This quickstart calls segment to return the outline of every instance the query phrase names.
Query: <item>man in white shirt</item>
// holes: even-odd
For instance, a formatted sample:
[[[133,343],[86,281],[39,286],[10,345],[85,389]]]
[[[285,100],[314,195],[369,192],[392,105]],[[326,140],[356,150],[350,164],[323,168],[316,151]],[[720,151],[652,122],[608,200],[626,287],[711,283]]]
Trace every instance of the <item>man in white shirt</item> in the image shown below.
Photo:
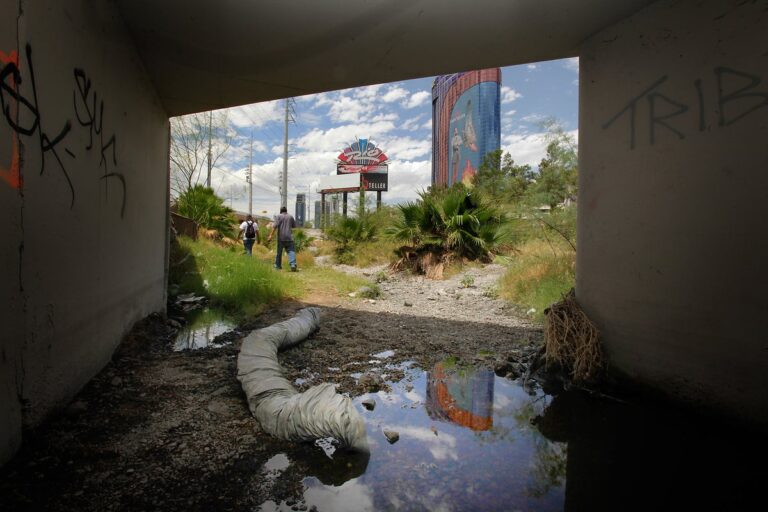
[[[238,240],[242,234],[243,236],[243,242],[246,255],[252,256],[252,248],[255,242],[260,242],[259,229],[258,224],[253,219],[251,215],[248,215],[245,221],[240,224],[240,231],[238,234]]]

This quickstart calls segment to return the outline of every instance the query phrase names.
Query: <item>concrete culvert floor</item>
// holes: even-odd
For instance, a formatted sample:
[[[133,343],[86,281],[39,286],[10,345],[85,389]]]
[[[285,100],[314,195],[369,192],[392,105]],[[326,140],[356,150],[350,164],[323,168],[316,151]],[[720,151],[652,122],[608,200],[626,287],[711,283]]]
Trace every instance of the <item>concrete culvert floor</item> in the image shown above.
[[[236,375],[236,360],[241,339],[246,332],[290,317],[300,308],[313,304],[322,307],[321,331],[296,348],[280,355],[287,377],[300,391],[320,382],[336,382],[339,391],[355,397],[380,387],[386,389],[406,374],[402,362],[426,369],[449,357],[490,367],[508,365],[508,359],[532,354],[541,343],[541,331],[487,291],[502,269],[493,267],[488,271],[468,269],[475,277],[471,288],[459,283],[463,275],[437,282],[406,275],[391,276],[380,285],[384,294],[376,300],[345,297],[314,297],[305,303],[287,302],[218,340],[217,348],[173,352],[175,331],[158,315],[141,321],[125,339],[108,366],[57,417],[36,431],[26,433],[24,449],[0,471],[0,510],[102,511],[117,510],[256,510],[270,502],[296,509],[312,507],[302,500],[303,480],[309,474],[322,474],[339,485],[355,477],[356,469],[368,463],[336,452],[330,459],[319,446],[283,442],[262,433],[250,414]],[[269,464],[280,466],[280,454],[292,461],[273,478]],[[384,359],[390,368],[381,379]]]

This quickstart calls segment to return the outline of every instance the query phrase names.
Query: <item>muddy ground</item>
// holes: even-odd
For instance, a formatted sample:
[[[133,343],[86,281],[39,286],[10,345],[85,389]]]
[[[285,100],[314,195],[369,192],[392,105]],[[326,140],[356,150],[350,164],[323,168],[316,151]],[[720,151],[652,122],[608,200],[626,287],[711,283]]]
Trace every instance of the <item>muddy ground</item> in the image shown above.
[[[487,366],[510,378],[518,376],[541,343],[542,333],[524,314],[495,298],[494,285],[502,269],[492,265],[470,269],[443,282],[402,274],[387,274],[378,268],[362,271],[380,280],[381,296],[375,299],[319,295],[304,302],[286,302],[217,341],[227,341],[223,347],[181,352],[171,351],[175,330],[163,317],[153,316],[137,324],[118,349],[111,363],[58,415],[36,431],[26,433],[23,451],[0,471],[0,510],[103,511],[132,510],[257,510],[265,500],[285,501],[297,511],[308,508],[301,500],[302,478],[311,471],[345,478],[344,471],[355,472],[355,461],[340,456],[332,461],[315,445],[283,442],[262,433],[250,413],[236,376],[236,360],[242,336],[253,330],[290,317],[299,309],[313,304],[322,308],[322,330],[298,347],[281,354],[280,362],[299,390],[321,382],[336,382],[339,391],[355,396],[376,385],[375,375],[394,381],[401,376],[372,355],[385,351],[395,352],[385,363],[395,364],[411,360],[424,370],[449,356]],[[269,478],[266,462],[277,453],[287,454],[294,463],[277,479]]]

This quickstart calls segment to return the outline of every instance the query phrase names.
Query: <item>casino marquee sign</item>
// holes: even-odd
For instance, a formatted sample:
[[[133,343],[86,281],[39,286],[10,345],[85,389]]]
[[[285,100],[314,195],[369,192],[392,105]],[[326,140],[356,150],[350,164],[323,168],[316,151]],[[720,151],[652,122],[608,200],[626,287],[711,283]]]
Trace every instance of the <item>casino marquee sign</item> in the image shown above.
[[[388,158],[381,149],[368,139],[359,139],[345,148],[337,158],[337,175],[360,174],[360,185],[367,191],[388,191]]]

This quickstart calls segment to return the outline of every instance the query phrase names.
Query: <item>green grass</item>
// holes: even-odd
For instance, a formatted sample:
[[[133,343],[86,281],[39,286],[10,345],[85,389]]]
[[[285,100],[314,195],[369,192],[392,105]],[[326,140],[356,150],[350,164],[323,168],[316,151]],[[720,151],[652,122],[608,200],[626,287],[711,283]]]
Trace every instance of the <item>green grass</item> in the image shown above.
[[[194,241],[181,236],[172,248],[169,284],[178,285],[178,293],[193,293],[209,297],[211,306],[239,319],[257,315],[270,305],[286,299],[300,299],[310,293],[331,291],[343,296],[357,290],[362,286],[376,286],[371,281],[342,273],[326,267],[315,267],[312,255],[305,251],[297,254],[299,273],[273,270],[274,252],[261,245],[254,246],[253,257],[244,256],[242,247],[224,248],[205,240]],[[288,255],[283,255],[285,263]]]
[[[374,241],[356,243],[352,245],[351,250],[334,256],[337,262],[363,268],[374,265],[390,263],[396,259],[395,250],[402,245],[395,241],[385,238],[381,238]]]
[[[542,322],[544,309],[553,303],[559,301],[564,293],[575,285],[575,254],[567,244],[554,240],[550,243],[540,240],[530,240],[521,247],[517,256],[513,257],[505,274],[499,282],[499,292],[502,297],[526,309],[532,308],[536,310],[533,317]]]
[[[212,306],[222,309],[236,316],[246,316],[258,314],[265,306],[286,298],[298,298],[301,294],[301,287],[298,282],[272,269],[270,264],[256,257],[250,258],[243,255],[241,248],[223,248],[206,241],[195,241],[181,237],[175,250],[188,258],[179,266],[171,265],[171,282],[178,284],[181,293],[190,292],[208,296]]]

